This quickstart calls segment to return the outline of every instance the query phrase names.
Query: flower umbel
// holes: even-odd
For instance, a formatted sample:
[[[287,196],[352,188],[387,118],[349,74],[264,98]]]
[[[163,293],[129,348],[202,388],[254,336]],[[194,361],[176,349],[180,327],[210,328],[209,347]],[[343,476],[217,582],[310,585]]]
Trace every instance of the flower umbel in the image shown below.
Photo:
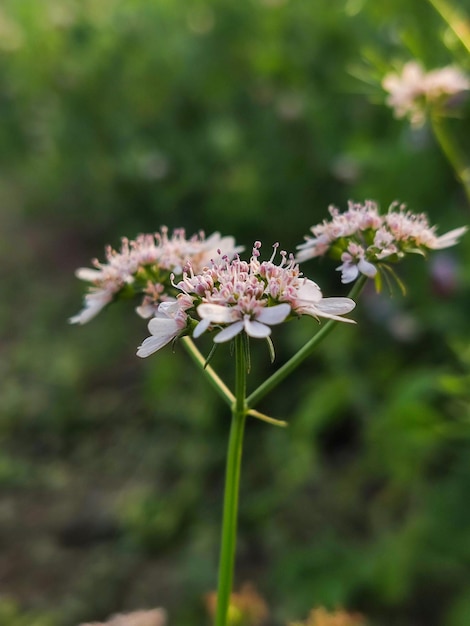
[[[441,114],[445,113],[445,109],[449,102],[450,98],[470,89],[470,80],[460,69],[450,66],[425,72],[421,64],[415,61],[410,61],[403,66],[401,73],[390,73],[385,76],[382,82],[382,87],[389,94],[385,102],[394,110],[395,117],[399,118],[408,117],[412,125],[420,126],[425,122],[427,110],[431,108]]]
[[[351,283],[361,274],[376,280],[376,287],[380,286],[380,269],[389,268],[387,264],[399,261],[408,253],[418,253],[425,254],[427,250],[434,250],[446,248],[456,245],[460,237],[468,230],[465,226],[453,230],[441,236],[436,235],[436,226],[430,226],[426,214],[415,214],[406,210],[405,205],[392,204],[386,214],[380,214],[377,204],[372,201],[367,201],[363,204],[350,202],[347,209],[343,214],[333,205],[328,209],[332,218],[310,228],[314,237],[305,237],[306,241],[298,246],[297,261],[301,262],[314,257],[328,255],[343,262],[337,269],[341,272],[342,283]]]
[[[233,237],[222,237],[216,232],[206,239],[202,231],[187,240],[184,229],[175,229],[170,237],[167,228],[163,227],[156,234],[141,234],[134,240],[122,239],[120,251],[113,250],[109,245],[106,249],[106,262],[93,261],[94,269],[81,268],[76,271],[77,277],[90,283],[89,293],[85,296],[85,307],[68,321],[72,323],[84,324],[89,321],[118,296],[143,294],[142,304],[136,309],[140,317],[149,318],[156,312],[159,303],[174,299],[176,292],[170,281],[170,274],[182,275],[186,263],[190,262],[195,271],[200,271],[214,258],[224,255],[230,258],[243,248],[235,246]]]
[[[217,331],[213,342],[222,343],[230,340],[243,331],[252,338],[267,338],[271,333],[271,327],[295,316],[308,315],[318,318],[322,317],[347,322],[353,321],[342,317],[355,307],[354,301],[348,298],[324,298],[317,284],[303,276],[293,256],[280,251],[281,262],[277,265],[274,261],[278,245],[274,245],[274,251],[270,261],[259,261],[261,243],[256,242],[249,261],[242,260],[237,256],[232,260],[227,257],[218,262],[214,261],[197,275],[191,266],[183,274],[183,279],[175,285],[181,292],[171,312],[171,323],[160,316],[167,317],[168,307],[160,305],[157,315],[149,324],[149,329],[155,337],[147,338],[139,349],[138,356],[147,356],[181,334],[181,329],[188,328],[194,325],[193,337],[197,338],[207,331]],[[176,317],[181,320],[177,329]]]

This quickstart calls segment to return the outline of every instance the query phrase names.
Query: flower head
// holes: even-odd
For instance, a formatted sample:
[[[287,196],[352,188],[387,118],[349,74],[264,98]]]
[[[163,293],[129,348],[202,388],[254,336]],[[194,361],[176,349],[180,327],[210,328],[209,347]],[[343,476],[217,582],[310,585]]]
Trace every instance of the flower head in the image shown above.
[[[470,89],[470,82],[468,78],[462,71],[455,67],[449,66],[425,72],[421,64],[415,61],[410,61],[403,66],[401,74],[395,73],[386,74],[381,84],[388,95],[386,102],[394,111],[395,117],[399,118],[408,117],[414,126],[419,126],[424,123],[427,109],[431,107],[442,113],[443,107],[447,105],[451,97]]]
[[[343,263],[337,268],[341,273],[342,283],[351,283],[361,274],[378,280],[380,268],[389,267],[384,263],[395,262],[401,259],[408,253],[424,253],[428,250],[443,249],[457,244],[460,238],[466,231],[468,227],[460,227],[440,236],[436,235],[436,226],[430,226],[426,214],[413,214],[402,205],[392,204],[387,214],[380,214],[377,204],[371,201],[367,201],[363,204],[350,202],[346,211],[341,214],[335,206],[328,209],[332,218],[310,228],[314,237],[306,237],[306,241],[298,246],[297,262],[328,254]]]
[[[181,292],[171,312],[173,323],[159,321],[162,313],[166,316],[169,309],[161,304],[158,310],[158,318],[151,320],[149,328],[155,337],[147,338],[139,349],[138,356],[146,356],[167,343],[173,338],[194,327],[193,336],[197,338],[207,331],[217,331],[213,342],[222,343],[230,340],[242,332],[253,338],[268,338],[272,331],[270,327],[277,325],[294,316],[309,315],[318,318],[322,317],[347,322],[353,321],[341,316],[351,311],[356,304],[349,298],[324,298],[317,284],[303,276],[293,257],[282,250],[279,264],[274,261],[277,249],[275,244],[272,257],[266,261],[259,261],[261,243],[256,242],[249,261],[242,260],[237,256],[232,259],[225,257],[218,261],[213,261],[198,274],[190,266],[176,286]],[[175,323],[178,309],[185,317],[177,328]]]
[[[189,262],[196,271],[200,271],[213,259],[223,255],[230,258],[243,248],[236,247],[233,237],[222,237],[216,232],[206,239],[202,231],[187,240],[184,229],[177,229],[169,236],[167,227],[162,227],[160,231],[154,234],[141,234],[134,240],[122,239],[121,248],[118,252],[109,246],[106,249],[106,262],[93,261],[94,268],[79,268],[76,273],[77,277],[91,284],[88,293],[85,297],[85,306],[79,313],[70,319],[71,323],[84,324],[93,318],[108,304],[118,297],[128,293],[132,295],[143,294],[141,305],[137,309],[138,314],[145,318],[151,317],[156,311],[159,303],[174,299],[176,292],[170,281],[170,274],[182,275],[184,269]]]

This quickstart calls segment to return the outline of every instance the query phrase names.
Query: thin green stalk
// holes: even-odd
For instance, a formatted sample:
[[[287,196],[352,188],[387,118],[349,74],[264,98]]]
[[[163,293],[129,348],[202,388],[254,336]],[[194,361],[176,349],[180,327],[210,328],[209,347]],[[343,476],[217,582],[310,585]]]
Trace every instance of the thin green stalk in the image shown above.
[[[254,406],[266,395],[291,373],[308,357],[327,335],[331,332],[338,322],[334,320],[329,320],[303,347],[271,376],[249,395],[246,401],[250,409]],[[367,279],[365,276],[361,276],[356,282],[348,296],[353,299],[359,294],[365,284]]]
[[[429,0],[430,3],[440,15],[459,39],[468,52],[470,52],[470,27],[467,16],[461,12],[454,6],[444,0]]]
[[[209,381],[223,399],[231,406],[235,402],[235,397],[231,391],[211,367],[206,364],[206,360],[195,345],[191,338],[187,336],[182,338],[183,344],[189,354],[198,367],[202,370],[207,377]]]
[[[468,202],[470,203],[470,163],[466,158],[456,143],[451,136],[442,117],[435,115],[431,115],[431,123],[434,134],[443,152],[456,174],[465,191]]]
[[[236,377],[235,382],[235,400],[232,406],[232,419],[229,440],[226,469],[223,512],[221,547],[220,555],[215,626],[226,626],[233,580],[235,557],[239,491],[243,439],[247,410],[245,398],[246,394],[246,354],[244,342],[245,336],[241,334],[236,337],[235,344]]]

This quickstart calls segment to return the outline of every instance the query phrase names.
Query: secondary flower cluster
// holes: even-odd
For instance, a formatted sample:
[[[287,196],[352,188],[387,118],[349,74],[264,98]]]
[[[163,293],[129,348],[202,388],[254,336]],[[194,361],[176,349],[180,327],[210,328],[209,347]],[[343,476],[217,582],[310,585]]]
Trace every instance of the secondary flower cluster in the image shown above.
[[[92,319],[108,304],[119,296],[126,295],[144,294],[142,302],[137,311],[141,317],[148,318],[154,314],[160,302],[173,299],[176,293],[170,279],[171,274],[181,275],[188,261],[195,271],[201,271],[214,257],[225,255],[230,258],[244,248],[236,247],[233,237],[222,237],[216,232],[206,239],[202,232],[187,239],[184,229],[177,229],[169,236],[167,227],[163,227],[156,234],[141,234],[134,240],[122,239],[120,251],[113,250],[109,245],[106,249],[106,262],[93,261],[94,268],[79,268],[76,272],[77,278],[92,283],[85,298],[85,307],[68,321],[72,323],[84,324]]]
[[[440,113],[444,112],[442,108],[449,104],[449,98],[470,89],[470,82],[468,78],[462,71],[455,67],[449,66],[426,72],[418,61],[410,61],[403,66],[401,74],[393,73],[387,74],[382,81],[382,87],[389,93],[386,102],[393,110],[397,118],[409,117],[412,125],[419,126],[424,123],[428,107],[438,107]]]
[[[441,236],[436,235],[434,226],[430,226],[425,214],[414,214],[406,210],[404,205],[393,204],[385,215],[380,214],[377,204],[372,201],[367,201],[363,204],[350,202],[346,211],[342,213],[334,206],[329,207],[331,219],[311,227],[312,237],[306,237],[306,242],[298,246],[299,251],[296,258],[298,262],[327,254],[343,263],[336,269],[342,273],[341,279],[343,283],[351,283],[361,274],[371,278],[379,279],[378,271],[385,261],[396,262],[409,253],[424,253],[428,250],[436,250],[453,246],[466,231],[466,227],[457,228]]]
[[[149,330],[152,336],[144,340],[137,353],[141,357],[148,356],[176,338],[191,332],[196,339],[209,330],[219,330],[213,339],[216,344],[228,341],[243,331],[249,336],[255,338],[267,338],[271,333],[271,326],[279,324],[291,316],[309,315],[317,318],[321,317],[348,322],[353,321],[339,316],[350,312],[356,304],[349,298],[324,298],[318,285],[302,275],[293,257],[282,250],[280,263],[276,264],[274,260],[278,246],[274,245],[274,251],[269,261],[259,261],[261,243],[255,242],[250,261],[241,260],[237,255],[232,259],[225,257],[218,261],[214,261],[197,274],[191,265],[183,274],[183,279],[174,286],[181,291],[176,301],[161,303],[154,318],[149,322]]]

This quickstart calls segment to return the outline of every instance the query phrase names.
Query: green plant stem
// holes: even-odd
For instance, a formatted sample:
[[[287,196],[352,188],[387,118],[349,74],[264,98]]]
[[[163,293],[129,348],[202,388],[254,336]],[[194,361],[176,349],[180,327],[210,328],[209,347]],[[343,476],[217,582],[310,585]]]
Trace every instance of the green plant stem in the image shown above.
[[[235,402],[235,397],[227,386],[212,368],[206,364],[206,360],[195,345],[191,338],[187,336],[182,338],[183,344],[188,353],[196,364],[203,372],[207,377],[209,381],[225,402],[231,406]]]
[[[235,400],[232,406],[232,419],[229,440],[226,469],[223,512],[222,530],[219,569],[215,626],[226,626],[231,593],[232,589],[235,558],[238,508],[240,476],[242,452],[244,429],[247,413],[246,400],[246,355],[244,342],[245,336],[241,334],[236,337],[235,344],[236,375],[235,386]]]
[[[429,0],[430,3],[440,15],[459,39],[468,52],[470,52],[470,26],[466,15],[457,10],[456,7],[444,0]]]
[[[268,393],[274,388],[285,378],[291,373],[308,357],[327,335],[331,332],[338,322],[334,320],[329,320],[303,347],[271,376],[265,381],[254,391],[250,394],[246,400],[248,407],[252,408],[255,405]],[[353,299],[358,296],[368,278],[361,274],[348,296]]]
[[[463,187],[468,201],[470,204],[470,164],[451,136],[447,129],[443,118],[437,115],[431,115],[431,123],[434,134],[445,156],[454,170],[459,181]]]

